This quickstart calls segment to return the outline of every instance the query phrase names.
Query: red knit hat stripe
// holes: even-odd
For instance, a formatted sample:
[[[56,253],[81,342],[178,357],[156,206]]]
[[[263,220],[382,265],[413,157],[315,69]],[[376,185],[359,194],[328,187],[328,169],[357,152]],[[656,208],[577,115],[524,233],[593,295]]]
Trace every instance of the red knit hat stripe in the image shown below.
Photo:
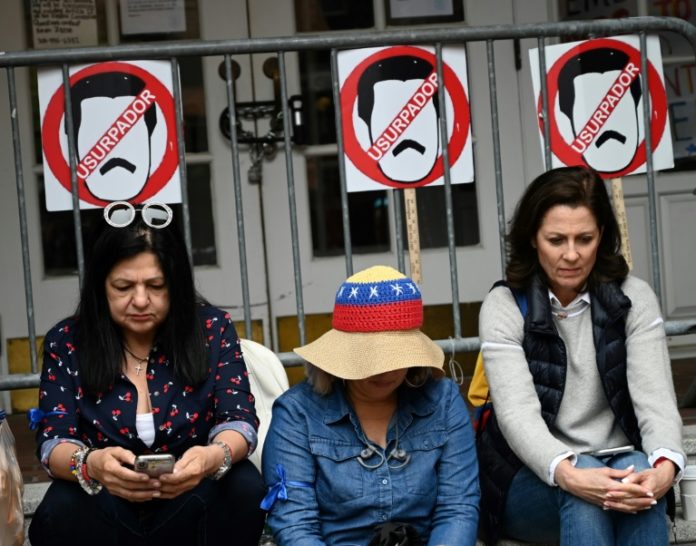
[[[423,309],[421,300],[417,299],[379,305],[347,305],[335,304],[332,324],[335,329],[348,332],[370,332],[404,330],[408,330],[420,328],[423,322]]]

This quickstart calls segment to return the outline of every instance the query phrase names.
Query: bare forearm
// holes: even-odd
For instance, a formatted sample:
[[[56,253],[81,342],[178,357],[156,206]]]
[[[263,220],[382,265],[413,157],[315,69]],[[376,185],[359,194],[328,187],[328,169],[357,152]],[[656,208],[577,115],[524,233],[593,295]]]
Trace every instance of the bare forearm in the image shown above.
[[[49,467],[52,475],[61,479],[73,481],[78,481],[72,473],[70,469],[71,459],[72,455],[80,448],[73,443],[63,443],[57,445],[51,452],[49,460]]]
[[[249,447],[245,438],[239,433],[233,430],[226,430],[222,431],[214,437],[213,441],[223,441],[229,446],[232,457],[232,462],[235,463],[240,461],[246,458]],[[217,469],[222,464],[224,455],[221,450],[218,450],[219,460],[217,465],[213,470]]]

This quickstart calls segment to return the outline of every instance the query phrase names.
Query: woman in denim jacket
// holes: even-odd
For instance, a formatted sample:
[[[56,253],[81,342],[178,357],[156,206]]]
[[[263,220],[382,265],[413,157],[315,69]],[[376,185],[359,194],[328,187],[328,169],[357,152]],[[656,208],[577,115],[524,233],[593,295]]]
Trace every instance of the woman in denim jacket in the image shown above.
[[[270,489],[262,507],[270,510],[268,522],[279,545],[366,545],[375,533],[375,527],[386,522],[403,522],[415,528],[424,544],[465,546],[475,544],[478,519],[478,472],[471,424],[457,385],[442,377],[443,351],[419,330],[423,315],[420,291],[413,281],[390,267],[376,266],[353,275],[337,290],[332,329],[316,341],[294,351],[307,361],[307,381],[289,390],[276,401],[263,455],[264,477]]]

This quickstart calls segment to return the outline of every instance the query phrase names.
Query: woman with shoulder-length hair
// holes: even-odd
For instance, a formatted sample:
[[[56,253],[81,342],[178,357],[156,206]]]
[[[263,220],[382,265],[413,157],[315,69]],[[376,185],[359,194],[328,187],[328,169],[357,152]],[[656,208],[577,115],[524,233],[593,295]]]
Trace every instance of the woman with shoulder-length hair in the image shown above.
[[[40,408],[29,413],[37,430],[38,457],[54,480],[32,519],[29,535],[34,546],[54,544],[219,544],[233,540],[234,544],[257,545],[265,517],[257,505],[263,495],[263,482],[256,468],[246,459],[256,447],[258,422],[238,339],[230,315],[206,303],[196,293],[184,240],[172,223],[172,210],[164,204],[150,204],[136,208],[125,202],[114,202],[104,209],[105,223],[91,250],[76,314],[58,323],[45,337],[40,389]]]
[[[268,521],[279,546],[316,545],[419,544],[473,546],[476,541],[479,496],[474,441],[467,411],[457,385],[449,379],[442,379],[443,351],[419,329],[424,318],[420,290],[412,280],[388,266],[374,266],[349,277],[337,290],[331,330],[309,344],[294,350],[305,360],[308,380],[290,389],[275,401],[270,428],[264,444],[263,472],[270,491],[262,506],[270,510]]]
[[[485,366],[494,411],[478,438],[482,491],[482,518],[488,541],[494,543],[501,534],[529,542],[558,542],[564,545],[667,545],[668,537],[665,512],[668,498],[674,503],[671,488],[686,463],[681,440],[681,420],[677,409],[663,323],[656,297],[646,282],[631,276],[621,252],[619,232],[604,182],[597,173],[585,166],[554,169],[539,176],[529,185],[517,206],[508,238],[507,286],[496,286],[485,298],[480,315],[480,333]],[[512,290],[528,302],[524,318]]]

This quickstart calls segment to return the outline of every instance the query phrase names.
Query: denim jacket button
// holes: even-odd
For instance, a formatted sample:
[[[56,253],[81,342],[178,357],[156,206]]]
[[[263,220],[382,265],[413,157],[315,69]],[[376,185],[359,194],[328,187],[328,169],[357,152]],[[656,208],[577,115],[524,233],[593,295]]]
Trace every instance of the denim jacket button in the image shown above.
[[[382,480],[382,484],[385,485],[389,484],[388,483],[388,481],[386,478]]]
[[[381,514],[380,517],[380,519],[384,521],[384,520],[388,519],[387,518],[386,514]]]

